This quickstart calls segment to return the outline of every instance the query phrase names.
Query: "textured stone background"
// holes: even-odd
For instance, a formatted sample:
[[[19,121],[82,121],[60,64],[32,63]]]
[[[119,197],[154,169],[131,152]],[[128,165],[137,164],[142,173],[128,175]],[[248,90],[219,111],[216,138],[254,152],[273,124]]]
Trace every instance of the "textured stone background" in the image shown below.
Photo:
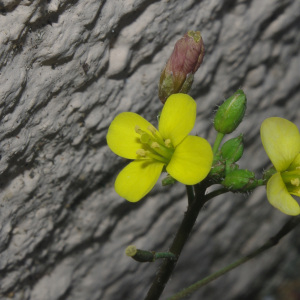
[[[111,120],[122,111],[138,112],[154,123],[161,105],[157,97],[157,87],[160,71],[172,51],[175,41],[189,29],[201,30],[206,47],[205,61],[197,73],[191,95],[198,101],[198,118],[195,132],[213,142],[215,135],[212,124],[214,106],[242,86],[248,97],[248,108],[246,118],[236,133],[244,132],[247,150],[240,164],[258,173],[270,164],[260,143],[259,128],[263,119],[270,116],[283,116],[300,125],[299,97],[300,93],[300,1],[294,0],[202,0],[169,1],[139,0],[110,1],[56,0],[1,0],[0,5],[0,122],[0,185],[0,299],[59,300],[72,299],[143,299],[159,264],[139,264],[124,256],[124,250],[129,243],[150,250],[167,250],[187,205],[182,184],[163,189],[159,183],[148,197],[136,204],[129,203],[114,193],[113,184],[117,173],[126,162],[116,156],[106,147],[105,135]],[[163,298],[226,265],[261,244],[278,230],[288,218],[268,205],[264,188],[259,188],[249,197],[229,194],[211,201],[201,213],[194,231],[185,249]],[[278,246],[197,292],[191,299],[279,299],[285,283],[300,282],[299,229],[285,238]]]

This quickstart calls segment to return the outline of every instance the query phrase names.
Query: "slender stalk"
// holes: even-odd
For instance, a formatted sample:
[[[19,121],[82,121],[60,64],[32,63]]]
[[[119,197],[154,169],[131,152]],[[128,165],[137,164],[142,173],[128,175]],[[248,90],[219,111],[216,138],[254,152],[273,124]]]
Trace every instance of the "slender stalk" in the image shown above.
[[[221,188],[217,190],[215,190],[205,195],[205,202],[206,202],[215,197],[223,194],[228,192],[230,191],[226,188]]]
[[[214,155],[215,155],[218,150],[221,143],[225,135],[225,134],[218,132],[216,139],[214,143],[213,148],[212,150]]]
[[[191,294],[203,286],[216,279],[235,268],[257,256],[268,249],[276,245],[280,240],[282,238],[297,226],[300,222],[300,215],[291,218],[281,229],[276,235],[272,237],[262,246],[253,251],[247,255],[218,271],[197,282],[185,289],[169,298],[168,300],[179,300],[184,298]]]
[[[190,206],[193,201],[194,199],[194,193],[193,186],[191,186],[187,185],[186,188],[188,199],[188,203]]]
[[[146,296],[145,300],[158,300],[164,289],[176,265],[176,263],[187,240],[191,232],[196,220],[199,213],[205,202],[205,197],[206,185],[205,181],[204,181],[194,186],[195,194],[194,199],[189,199],[189,203],[188,208],[185,214],[181,224],[177,232],[170,248],[169,252],[173,253],[177,258],[177,260],[164,259],[150,288]],[[188,195],[190,198],[192,194],[188,188]]]
[[[154,258],[157,259],[161,259],[166,258],[170,260],[176,260],[176,256],[173,253],[169,252],[157,252],[154,254]]]

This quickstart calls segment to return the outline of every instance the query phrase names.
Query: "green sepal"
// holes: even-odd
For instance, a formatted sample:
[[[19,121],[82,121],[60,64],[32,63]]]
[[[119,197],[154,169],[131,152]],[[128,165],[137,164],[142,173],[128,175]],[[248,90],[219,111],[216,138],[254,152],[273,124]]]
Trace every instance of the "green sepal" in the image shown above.
[[[225,167],[226,163],[224,160],[218,159],[214,159],[210,172],[208,175],[214,182],[220,182],[225,176]]]
[[[221,105],[217,111],[214,120],[214,126],[217,131],[224,134],[228,134],[234,131],[238,126],[241,122],[244,116],[246,109],[246,105],[247,101],[246,96],[243,91],[240,89],[236,92]]]
[[[191,88],[193,83],[194,77],[193,73],[189,73],[191,74],[188,74],[180,90],[180,93],[184,93],[187,94]]]
[[[166,175],[168,176],[163,179],[162,180],[162,185],[165,186],[170,185],[176,183],[176,178],[175,180],[172,176],[168,175]]]
[[[241,169],[237,169],[228,173],[225,178],[222,182],[221,184],[225,187],[232,191],[246,192],[254,188],[258,185],[258,180],[256,180],[255,175],[254,173],[248,170]]]
[[[232,163],[228,161],[226,161],[225,166],[225,173],[227,177],[227,174],[231,173],[231,172],[239,169],[239,165],[238,164]]]
[[[159,90],[159,97],[160,99],[164,99],[163,104],[169,96],[174,93],[174,89],[173,74],[168,74],[162,81],[161,79]]]
[[[262,177],[265,182],[267,182],[272,176],[273,175],[277,172],[274,166],[272,166],[272,167],[268,169],[263,172],[263,176]]]
[[[241,133],[241,135],[235,138],[231,139],[224,143],[222,147],[221,148],[221,154],[222,158],[229,161],[230,162],[236,162],[242,157],[244,148],[243,143],[243,136]]]

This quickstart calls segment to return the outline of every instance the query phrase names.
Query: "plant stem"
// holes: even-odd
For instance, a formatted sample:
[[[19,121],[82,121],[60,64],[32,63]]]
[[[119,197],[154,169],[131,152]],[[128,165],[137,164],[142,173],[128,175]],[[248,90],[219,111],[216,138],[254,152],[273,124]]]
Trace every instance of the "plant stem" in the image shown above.
[[[156,252],[154,255],[155,259],[161,259],[166,258],[170,260],[176,260],[176,257],[173,253],[169,252]]]
[[[193,201],[192,202],[190,198],[188,208],[185,214],[181,224],[176,234],[169,251],[174,254],[177,258],[177,260],[172,260],[164,259],[154,280],[146,296],[145,300],[158,300],[162,293],[176,265],[176,263],[187,240],[191,232],[196,220],[199,213],[205,202],[205,198],[206,184],[204,180],[202,182],[194,186],[195,194]],[[191,197],[192,194],[188,188],[188,197]]]
[[[215,155],[218,150],[223,138],[224,138],[225,134],[218,132],[216,139],[214,143],[213,148],[212,150],[214,155]]]
[[[191,205],[191,204],[194,200],[194,191],[193,186],[188,186],[187,184],[186,188],[188,199],[188,204]]]
[[[218,278],[224,274],[257,256],[268,249],[276,245],[280,240],[282,238],[297,226],[300,222],[300,215],[291,218],[281,229],[276,235],[272,237],[262,246],[253,251],[249,254],[236,261],[220,270],[195,283],[187,288],[169,298],[168,300],[178,300],[182,299],[186,297],[197,290],[201,287]]]
[[[221,188],[217,190],[215,190],[205,195],[205,202],[206,202],[215,197],[219,195],[221,195],[230,191],[231,190],[229,190],[226,188]]]

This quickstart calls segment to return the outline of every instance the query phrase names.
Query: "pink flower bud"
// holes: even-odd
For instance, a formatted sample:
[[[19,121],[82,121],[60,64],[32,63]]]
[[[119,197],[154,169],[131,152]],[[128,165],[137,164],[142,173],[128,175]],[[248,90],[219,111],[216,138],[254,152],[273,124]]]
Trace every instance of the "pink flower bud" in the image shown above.
[[[159,86],[159,98],[164,104],[166,100],[171,94],[178,93],[187,93],[190,89],[192,85],[194,76],[193,76],[200,66],[202,62],[204,55],[204,46],[200,31],[188,31],[181,39],[176,42],[174,49],[166,65],[161,74]]]

